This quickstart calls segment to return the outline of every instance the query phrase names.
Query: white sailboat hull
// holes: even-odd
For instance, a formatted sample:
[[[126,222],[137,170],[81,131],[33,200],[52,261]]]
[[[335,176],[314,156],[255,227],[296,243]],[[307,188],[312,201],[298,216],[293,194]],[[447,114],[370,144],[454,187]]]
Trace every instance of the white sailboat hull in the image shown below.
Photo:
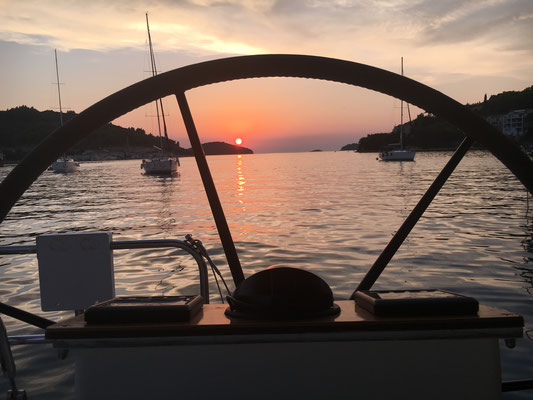
[[[385,151],[380,153],[379,156],[380,160],[385,161],[414,161],[415,153],[415,151],[405,150],[393,150],[389,151]]]
[[[178,165],[177,159],[164,157],[162,158],[147,160],[143,160],[140,168],[144,170],[146,174],[157,175],[169,175],[176,174]]]
[[[58,160],[53,163],[52,162],[51,169],[52,171],[58,173],[66,173],[75,172],[77,171],[79,167],[79,163],[78,163],[71,159],[58,159]]]

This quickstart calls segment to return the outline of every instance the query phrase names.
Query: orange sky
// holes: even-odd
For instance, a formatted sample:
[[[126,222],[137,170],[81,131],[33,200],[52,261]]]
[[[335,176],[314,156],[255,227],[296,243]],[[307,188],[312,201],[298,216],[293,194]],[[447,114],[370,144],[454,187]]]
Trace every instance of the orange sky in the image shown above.
[[[187,94],[197,128],[203,141],[214,141],[219,140],[231,143],[238,137],[243,138],[243,146],[266,151],[309,151],[317,148],[338,150],[338,144],[330,145],[332,140],[342,145],[354,142],[363,134],[377,131],[389,131],[393,125],[399,123],[399,101],[367,90],[329,82],[284,78],[268,78],[218,84],[193,90]],[[174,137],[187,137],[174,97],[170,97],[165,100],[170,135]],[[132,122],[136,126],[146,125],[146,115],[155,115],[155,108],[151,104],[148,110],[144,108],[123,117],[115,122],[126,125]],[[157,128],[155,117],[150,122],[147,130],[155,132]]]
[[[150,11],[150,25],[159,69],[163,71],[206,60],[242,54],[285,53],[321,55],[361,62],[396,72],[400,72],[400,57],[405,57],[405,75],[440,90],[463,103],[480,102],[486,92],[489,96],[507,90],[521,90],[533,84],[533,1],[511,1],[443,2],[420,0],[416,4],[398,0],[385,2],[280,0],[240,1],[191,0],[173,3],[164,1],[139,2],[121,1],[105,2],[65,1],[45,2],[34,0],[15,2],[0,0],[0,64],[1,110],[25,104],[41,110],[57,108],[53,49],[58,48],[64,107],[79,112],[108,95],[149,76],[145,11]],[[399,121],[399,101],[370,91],[327,82],[271,78],[213,85],[193,90],[187,94],[202,141],[222,140],[232,144],[237,136],[243,137],[243,145],[259,152],[325,150],[336,150],[368,133],[390,131]],[[166,107],[170,136],[189,148],[175,99],[168,98]],[[116,120],[120,125],[138,127],[157,133],[150,108],[145,107]]]

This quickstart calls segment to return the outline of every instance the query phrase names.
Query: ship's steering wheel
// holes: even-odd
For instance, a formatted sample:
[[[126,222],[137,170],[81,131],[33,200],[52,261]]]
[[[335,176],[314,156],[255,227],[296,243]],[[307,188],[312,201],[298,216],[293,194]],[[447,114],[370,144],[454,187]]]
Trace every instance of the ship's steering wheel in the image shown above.
[[[187,129],[230,268],[236,285],[243,281],[244,277],[205,159],[185,96],[187,90],[210,84],[240,79],[267,77],[295,77],[327,80],[366,88],[401,99],[444,119],[461,129],[469,139],[477,141],[489,150],[522,182],[529,192],[533,193],[533,161],[519,149],[517,145],[466,107],[438,91],[406,77],[367,65],[341,60],[321,57],[300,55],[257,55],[228,58],[210,61],[179,68],[142,81],[113,94],[90,107],[51,134],[30,153],[21,163],[16,166],[0,185],[0,223],[21,196],[49,165],[72,146],[86,137],[97,128],[145,104],[172,94],[176,95]]]

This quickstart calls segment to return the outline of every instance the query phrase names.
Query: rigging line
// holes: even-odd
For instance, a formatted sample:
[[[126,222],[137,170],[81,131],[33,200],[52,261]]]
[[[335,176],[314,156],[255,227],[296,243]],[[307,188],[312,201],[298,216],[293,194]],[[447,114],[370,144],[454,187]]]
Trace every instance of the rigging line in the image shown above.
[[[224,278],[208,254],[207,251],[200,240],[193,239],[192,235],[188,234],[186,237],[186,242],[193,248],[203,257],[207,260],[211,268],[217,287],[221,300],[222,304],[225,303],[221,288],[218,279],[217,274],[218,274],[226,289],[227,295],[231,295],[231,291],[229,289]]]
[[[163,145],[161,133],[161,125],[159,115],[159,105],[157,101],[155,102],[156,106],[156,115],[158,130],[158,135],[159,133],[161,152],[163,148]]]
[[[159,115],[159,105],[161,108],[161,113],[163,121],[164,129],[164,135],[168,141],[168,137],[166,125],[162,100],[163,99],[159,98],[159,103],[156,99],[156,110],[157,116],[158,130],[160,141],[161,153],[163,153],[163,142],[161,134],[161,125]],[[146,13],[146,19],[148,36],[150,56],[151,66],[152,72],[152,76],[156,76],[158,75],[153,48],[153,46],[151,38],[151,34],[149,26],[148,13]]]
[[[218,275],[221,279],[221,280],[225,287],[228,294],[229,296],[231,293],[231,292],[223,276],[220,271],[213,262],[206,252],[204,256],[206,258],[211,267],[216,279],[216,275]]]
[[[57,85],[58,93],[60,117],[60,125],[63,126],[62,104],[61,99],[60,85],[58,67],[57,52],[56,48],[54,51],[55,55],[55,63],[56,69]]]
[[[222,304],[224,304],[224,297],[222,293],[220,285],[218,281],[217,274],[216,274],[214,269],[211,267],[213,274],[217,287],[221,300]]]
[[[163,130],[165,137],[167,140],[167,142],[169,138],[168,137],[166,121],[164,115],[164,111],[162,99],[160,97],[159,101],[161,109],[161,114],[163,122]]]
[[[409,120],[409,124],[410,124],[412,130],[413,124],[412,122],[410,110],[409,103],[407,103],[407,108]]]
[[[206,259],[210,266],[213,272],[218,287],[218,281],[216,275],[220,277],[225,287],[228,294],[232,294],[225,280],[218,267],[214,263],[208,253],[206,249],[201,241],[193,238],[189,233],[186,237],[186,241],[202,255]],[[222,297],[221,291],[219,286],[219,291]]]
[[[448,162],[430,186],[398,230],[360,283],[356,290],[352,294],[350,299],[354,300],[356,291],[365,290],[370,290],[372,286],[379,277],[408,235],[442,187],[456,167],[473,143],[473,139],[469,137],[465,137]]]

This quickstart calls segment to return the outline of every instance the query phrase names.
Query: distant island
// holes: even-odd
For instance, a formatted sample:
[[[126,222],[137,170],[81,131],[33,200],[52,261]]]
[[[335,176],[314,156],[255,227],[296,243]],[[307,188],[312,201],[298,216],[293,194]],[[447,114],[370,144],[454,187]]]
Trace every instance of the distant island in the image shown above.
[[[356,151],[358,148],[358,143],[352,143],[344,146],[339,150],[343,151]]]
[[[148,134],[143,129],[135,128],[125,128],[109,123],[96,130],[89,136],[69,150],[69,154],[78,161],[92,161],[122,159],[138,159],[149,158],[160,153],[155,147],[160,147],[160,137]],[[18,162],[49,134],[59,127],[59,113],[54,111],[39,111],[31,107],[21,106],[0,112],[0,150],[4,155],[4,159],[8,162]],[[254,154],[251,149],[222,142],[212,142],[202,144],[205,155],[246,154]],[[182,157],[193,156],[192,149],[181,148],[179,142],[164,138],[164,149],[172,155]],[[75,117],[76,113],[71,111],[63,114],[63,120],[66,122]]]
[[[486,94],[483,102],[467,105],[472,110],[499,128],[505,133],[527,147],[533,146],[533,86],[518,92],[514,91],[505,92],[491,96],[488,100]],[[464,134],[458,129],[444,120],[430,114],[422,113],[413,120],[403,124],[404,142],[406,147],[416,150],[448,150],[455,149],[464,138]],[[360,152],[377,152],[387,145],[399,142],[400,124],[390,132],[380,133],[373,133],[361,138],[358,143],[354,143],[343,146],[340,150],[356,150]]]
[[[247,148],[222,142],[209,142],[202,144],[202,146],[206,155],[216,155],[237,154],[253,154],[252,150]],[[191,152],[192,156],[192,150],[186,150]]]

